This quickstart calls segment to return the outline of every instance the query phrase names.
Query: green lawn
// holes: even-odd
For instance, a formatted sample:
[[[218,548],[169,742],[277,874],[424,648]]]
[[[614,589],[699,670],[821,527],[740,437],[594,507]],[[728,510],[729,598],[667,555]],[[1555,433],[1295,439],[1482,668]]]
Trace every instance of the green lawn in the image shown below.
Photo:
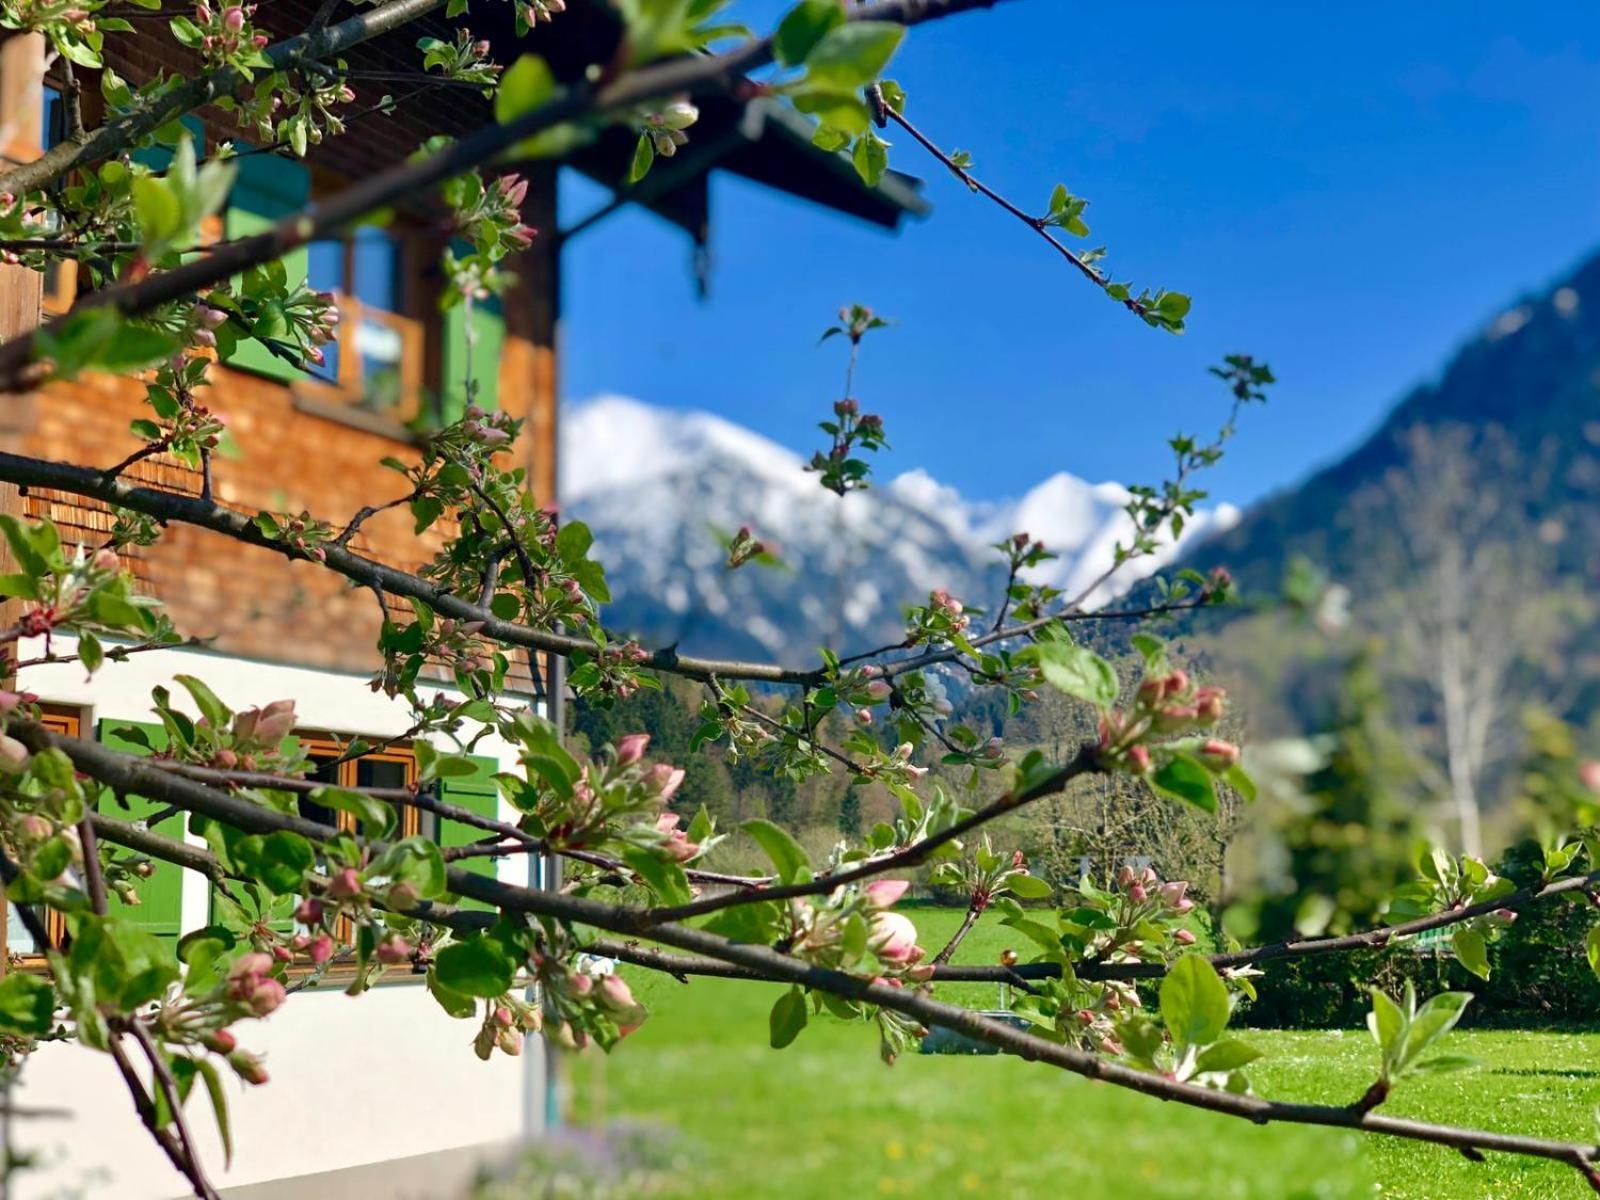
[[[572,1100],[576,1120],[646,1121],[675,1130],[680,1169],[652,1194],[677,1197],[761,1196],[779,1200],[868,1196],[1120,1196],[1329,1200],[1375,1195],[1413,1200],[1577,1197],[1591,1194],[1571,1170],[1499,1156],[1480,1166],[1442,1149],[1324,1130],[1252,1125],[1173,1106],[1014,1059],[906,1056],[892,1069],[879,1064],[872,1028],[816,1019],[785,1052],[767,1048],[765,1022],[776,989],[727,981],[678,982],[653,976],[636,984],[652,1011],[650,1021],[608,1057],[587,1053],[571,1063]],[[1463,1074],[1405,1081],[1386,1109],[1394,1113],[1579,1140],[1591,1134],[1600,1097],[1599,1036],[1531,1032],[1453,1034],[1453,1049],[1476,1056],[1483,1065]],[[1258,1093],[1285,1099],[1340,1103],[1358,1096],[1370,1078],[1375,1051],[1366,1032],[1252,1034],[1267,1056],[1251,1070]],[[986,921],[957,961],[992,962],[1011,935]],[[924,909],[914,914],[926,944],[937,946],[957,914]],[[993,1003],[993,988],[949,988],[940,993],[965,1002]]]

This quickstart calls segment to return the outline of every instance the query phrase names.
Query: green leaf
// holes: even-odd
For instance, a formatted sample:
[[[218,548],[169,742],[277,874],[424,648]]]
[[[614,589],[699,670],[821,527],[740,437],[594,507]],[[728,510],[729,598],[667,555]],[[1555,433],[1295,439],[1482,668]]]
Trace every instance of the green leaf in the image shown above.
[[[200,711],[212,728],[220,731],[226,728],[233,714],[204,682],[193,676],[182,674],[173,676],[175,681],[181,684],[190,694]]]
[[[79,631],[77,647],[78,656],[86,671],[91,674],[99,670],[104,661],[104,648],[98,638],[86,628]]]
[[[1039,665],[1046,681],[1059,690],[1093,704],[1103,711],[1112,707],[1117,699],[1119,684],[1115,671],[1109,663],[1091,650],[1069,642],[1053,642],[1039,645]]]
[[[426,987],[447,1014],[456,1019],[466,1019],[476,1016],[476,1002],[473,997],[449,988],[439,982],[436,966],[429,969],[426,979]]]
[[[1200,955],[1191,954],[1183,956],[1169,971],[1159,989],[1159,1003],[1163,1021],[1175,1042],[1184,1046],[1206,1046],[1216,1041],[1225,1031],[1230,1011],[1228,990],[1213,966]]]
[[[557,534],[555,546],[558,555],[564,563],[572,564],[584,559],[593,544],[594,539],[591,531],[587,525],[580,521],[569,521],[562,525]]]
[[[252,835],[236,838],[229,846],[228,853],[235,867],[278,895],[299,892],[303,887],[305,873],[315,865],[315,854],[309,841],[300,835],[286,831],[278,831],[265,835]]]
[[[1585,943],[1586,954],[1589,964],[1596,975],[1600,977],[1600,924],[1590,928],[1586,936]]]
[[[311,802],[322,807],[351,814],[364,826],[367,833],[372,836],[382,836],[391,830],[396,814],[394,807],[363,793],[334,787],[323,787],[312,792],[309,797]]]
[[[381,873],[396,883],[410,884],[422,899],[435,899],[445,892],[447,884],[447,869],[439,846],[429,838],[415,834],[394,844],[369,868],[369,874]]]
[[[224,1152],[224,1165],[230,1166],[233,1146],[227,1101],[218,1070],[208,1058],[195,1058],[193,1063],[205,1085],[213,1110]]]
[[[1211,772],[1195,758],[1187,754],[1176,753],[1149,777],[1152,785],[1157,791],[1194,805],[1207,812],[1216,812],[1216,801],[1214,781]]]
[[[1240,1068],[1261,1057],[1262,1051],[1240,1040],[1231,1039],[1215,1043],[1207,1048],[1196,1060],[1196,1070],[1202,1072],[1226,1072]]]
[[[1443,992],[1429,999],[1416,1014],[1407,1030],[1399,1062],[1402,1067],[1414,1062],[1427,1047],[1444,1036],[1459,1020],[1473,996],[1464,992]]]
[[[1387,1053],[1402,1033],[1405,1026],[1405,1017],[1393,1000],[1382,990],[1374,988],[1371,992],[1373,1008],[1367,1019],[1368,1028],[1378,1046]]]
[[[1010,876],[1006,881],[1005,886],[1018,897],[1025,899],[1043,899],[1052,895],[1052,888],[1045,880],[1033,875],[1020,873]]]
[[[901,25],[889,22],[858,21],[836,26],[825,33],[805,58],[808,85],[844,93],[852,92],[870,83],[878,77],[893,55],[906,31]]]
[[[1257,788],[1255,782],[1239,763],[1235,763],[1221,775],[1222,780],[1230,787],[1247,803],[1253,803],[1257,797]]]
[[[808,1018],[808,1008],[804,994],[798,986],[794,986],[778,998],[769,1014],[770,1042],[773,1049],[783,1049],[792,1043],[806,1026]]]
[[[692,896],[684,870],[678,863],[642,847],[629,846],[622,851],[622,858],[666,904],[674,906],[689,903]]]
[[[887,144],[870,130],[856,140],[852,153],[852,162],[862,180],[870,187],[877,187],[887,169],[888,163]]]
[[[481,935],[449,944],[437,953],[434,970],[439,984],[448,991],[474,997],[491,998],[499,996],[510,989],[517,965],[499,941]]]
[[[79,914],[72,925],[73,938],[67,961],[73,975],[88,982],[98,1003],[116,1012],[127,1013],[159,997],[179,976],[179,966],[171,944],[124,918]]]
[[[744,822],[740,828],[755,840],[773,862],[782,883],[791,883],[810,876],[809,862],[805,852],[788,832],[772,822],[758,818]]]
[[[1452,944],[1458,960],[1468,971],[1482,979],[1488,979],[1490,975],[1490,966],[1487,954],[1487,944],[1483,935],[1475,930],[1463,927],[1455,930],[1452,936]]]
[[[774,35],[773,43],[774,57],[783,66],[796,66],[804,62],[822,38],[845,21],[845,15],[837,0],[803,0],[782,19]]]
[[[648,134],[642,133],[638,138],[627,179],[630,185],[637,183],[647,175],[655,159],[654,143]]]
[[[0,980],[0,1029],[23,1037],[39,1037],[49,1033],[53,1023],[53,1014],[56,1006],[54,990],[49,982],[39,976],[20,971],[15,971]]]
[[[179,200],[167,183],[154,176],[136,176],[131,184],[135,207],[144,242],[148,246],[164,242],[178,232],[183,217]]]
[[[494,99],[494,115],[498,123],[505,124],[547,103],[555,93],[555,79],[547,63],[539,55],[525,54],[503,73]]]

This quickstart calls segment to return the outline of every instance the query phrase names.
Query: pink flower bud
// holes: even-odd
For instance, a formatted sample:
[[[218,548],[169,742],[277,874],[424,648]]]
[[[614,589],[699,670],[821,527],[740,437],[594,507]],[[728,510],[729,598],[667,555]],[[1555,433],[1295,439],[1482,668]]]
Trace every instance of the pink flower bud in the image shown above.
[[[245,19],[243,10],[235,5],[223,10],[222,17],[223,26],[230,32],[236,33],[242,30]]]
[[[671,834],[666,848],[667,852],[675,861],[682,863],[690,861],[700,853],[700,845],[689,840],[686,831],[676,830]]]
[[[295,911],[295,919],[300,923],[310,926],[315,926],[321,923],[324,912],[324,906],[321,900],[313,897],[307,897],[300,902]]]
[[[1589,760],[1582,763],[1578,769],[1578,776],[1583,786],[1592,792],[1600,793],[1600,761]]]
[[[237,1048],[237,1042],[235,1037],[229,1029],[218,1029],[205,1034],[202,1038],[202,1045],[215,1053],[228,1054]]]
[[[880,909],[888,909],[900,900],[911,885],[908,880],[881,879],[868,884],[862,890],[869,906]]]
[[[1129,748],[1127,755],[1128,765],[1130,772],[1136,775],[1145,775],[1151,770],[1152,764],[1150,752],[1146,746],[1136,745]]]
[[[599,986],[599,997],[602,1003],[612,1010],[618,1012],[627,1012],[637,1009],[638,1005],[626,980],[620,975],[612,974],[601,978]]]
[[[248,1052],[241,1050],[235,1050],[226,1057],[229,1064],[241,1080],[252,1085],[262,1085],[268,1082],[269,1076],[261,1062]]]
[[[575,973],[569,977],[569,984],[574,994],[581,998],[589,996],[594,988],[594,980],[592,976],[581,973]]]
[[[1173,933],[1174,941],[1181,945],[1187,946],[1195,944],[1196,940],[1196,935],[1188,929],[1180,928]]]
[[[1147,901],[1148,897],[1148,891],[1142,883],[1135,883],[1129,890],[1129,897],[1136,903],[1143,903]]]
[[[308,953],[313,965],[320,966],[329,961],[334,955],[334,943],[332,937],[324,933],[311,939],[308,946]]]
[[[854,716],[858,724],[865,725],[869,725],[873,723],[874,719],[874,714],[870,708],[863,707],[856,710]]]
[[[362,886],[357,870],[347,867],[336,872],[328,887],[328,894],[338,900],[349,900],[362,895]]]
[[[641,760],[646,752],[650,741],[650,735],[646,733],[627,734],[619,740],[616,747],[616,761],[618,765],[630,765]]]
[[[889,911],[879,911],[873,916],[870,928],[869,944],[878,957],[886,962],[910,966],[919,961],[924,955],[923,949],[916,944],[917,931],[913,923],[902,914]]]
[[[1129,887],[1135,882],[1137,877],[1131,865],[1124,864],[1119,869],[1116,875],[1116,882],[1118,886],[1125,888]]]
[[[409,961],[412,954],[412,947],[404,938],[397,934],[391,933],[377,944],[375,955],[380,963],[391,966]]]
[[[0,716],[10,712],[23,702],[23,693],[4,690],[0,690]]]
[[[885,680],[879,679],[874,679],[867,686],[865,690],[867,695],[875,702],[880,702],[886,700],[891,696],[893,689],[891,684]]]
[[[1221,767],[1230,767],[1237,764],[1240,759],[1239,747],[1229,742],[1210,738],[1201,748],[1200,755],[1210,765]]]
[[[650,768],[645,777],[646,784],[653,790],[662,801],[670,799],[680,787],[686,776],[685,770],[663,763],[657,763]]]
[[[1160,892],[1161,898],[1169,906],[1174,907],[1183,901],[1188,885],[1187,881],[1172,881],[1161,885]]]
[[[26,765],[30,758],[30,752],[21,742],[8,735],[0,735],[0,769],[18,771]]]
[[[228,975],[229,979],[243,979],[253,976],[264,975],[272,969],[273,961],[268,954],[261,952],[250,952],[241,956],[231,966]]]
[[[259,982],[250,994],[247,1001],[253,1013],[259,1017],[265,1017],[278,1008],[286,998],[286,991],[282,983],[276,979],[268,978]]]

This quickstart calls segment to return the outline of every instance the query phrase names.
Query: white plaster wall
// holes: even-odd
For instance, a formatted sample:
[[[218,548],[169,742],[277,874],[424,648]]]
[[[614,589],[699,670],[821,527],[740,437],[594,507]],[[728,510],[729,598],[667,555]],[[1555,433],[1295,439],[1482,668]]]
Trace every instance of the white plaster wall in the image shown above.
[[[235,1146],[232,1167],[225,1170],[208,1103],[197,1094],[187,1107],[214,1183],[227,1186],[302,1175],[464,1146],[505,1142],[542,1125],[542,1052],[534,1039],[520,1061],[500,1055],[483,1064],[470,1049],[475,1022],[452,1020],[416,981],[384,983],[356,999],[335,988],[297,994],[269,1018],[235,1026],[242,1047],[263,1052],[271,1082],[252,1089],[229,1077]],[[42,1153],[41,1169],[18,1173],[17,1200],[72,1195],[153,1200],[185,1194],[185,1186],[147,1135],[109,1058],[71,1043],[44,1046],[28,1064],[12,1102],[26,1108],[69,1109],[70,1118],[12,1121],[12,1146]],[[152,720],[150,690],[164,684],[185,708],[189,697],[171,678],[183,672],[203,678],[224,702],[237,709],[292,696],[303,727],[389,737],[410,727],[407,708],[368,688],[367,677],[231,658],[189,648],[145,653],[105,666],[91,683],[75,663],[27,669],[20,683],[43,700],[84,707],[91,724],[103,719]],[[207,920],[207,881],[186,872],[183,896],[184,928],[202,926]],[[507,882],[528,883],[536,861],[515,855],[497,864]],[[513,749],[497,738],[485,738],[474,750],[514,766]],[[23,644],[20,659],[36,657],[43,645]],[[57,653],[70,652],[71,638],[56,638]],[[502,819],[517,815],[502,801]]]

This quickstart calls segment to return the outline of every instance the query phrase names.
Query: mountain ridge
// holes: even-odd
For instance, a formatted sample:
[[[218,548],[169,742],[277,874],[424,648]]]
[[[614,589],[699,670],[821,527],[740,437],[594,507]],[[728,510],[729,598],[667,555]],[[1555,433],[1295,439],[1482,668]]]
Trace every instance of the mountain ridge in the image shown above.
[[[901,606],[923,600],[932,588],[943,586],[973,605],[994,603],[1005,583],[994,542],[1027,531],[1063,557],[1032,572],[1032,580],[1075,592],[1086,587],[1110,564],[1117,540],[1129,531],[1122,508],[1130,495],[1120,483],[1089,483],[1061,471],[1010,501],[970,501],[923,470],[908,471],[871,490],[841,498],[823,490],[797,454],[731,421],[704,412],[663,409],[619,395],[601,395],[566,409],[562,422],[562,510],[590,525],[613,592],[607,623],[659,642],[684,644],[706,653],[804,657],[823,644],[847,648],[895,641],[901,633]],[[730,573],[718,537],[746,524],[775,547],[787,570],[749,565]],[[1183,541],[1239,519],[1236,507],[1222,504],[1197,514]],[[1142,562],[1117,581],[1124,588],[1172,556],[1169,546],[1159,559]]]

